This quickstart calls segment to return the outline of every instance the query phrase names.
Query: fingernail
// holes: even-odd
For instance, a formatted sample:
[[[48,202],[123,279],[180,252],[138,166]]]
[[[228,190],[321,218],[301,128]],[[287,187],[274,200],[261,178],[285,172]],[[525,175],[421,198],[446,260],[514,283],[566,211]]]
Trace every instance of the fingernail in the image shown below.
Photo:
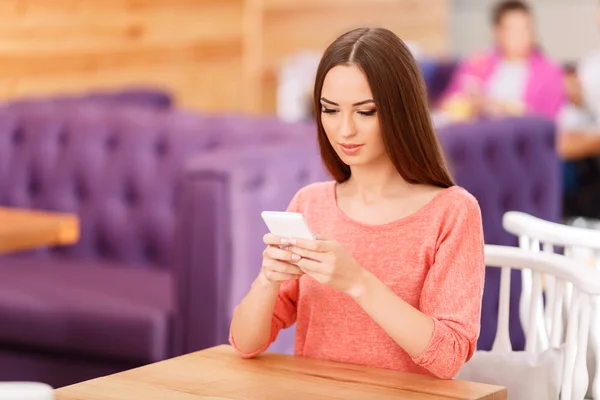
[[[292,260],[296,260],[294,261],[300,260],[300,256],[296,254],[292,254]]]
[[[295,245],[296,244],[296,240],[294,239],[288,239],[288,243],[292,245]]]
[[[290,241],[288,239],[284,238],[282,238],[281,240],[280,238],[280,243],[285,245],[290,244]]]

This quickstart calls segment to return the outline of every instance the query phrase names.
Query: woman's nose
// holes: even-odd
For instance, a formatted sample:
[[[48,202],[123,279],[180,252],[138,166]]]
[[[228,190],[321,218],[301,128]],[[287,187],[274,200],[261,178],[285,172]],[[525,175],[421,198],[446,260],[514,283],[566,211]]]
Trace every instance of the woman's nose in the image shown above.
[[[351,136],[355,135],[356,132],[356,128],[353,120],[351,116],[345,116],[342,120],[340,128],[340,135],[345,138],[351,137]]]

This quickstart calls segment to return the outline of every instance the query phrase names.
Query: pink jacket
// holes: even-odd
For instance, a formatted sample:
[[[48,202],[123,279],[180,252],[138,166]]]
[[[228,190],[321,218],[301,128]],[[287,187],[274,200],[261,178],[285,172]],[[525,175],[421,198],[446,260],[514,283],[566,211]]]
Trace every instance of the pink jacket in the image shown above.
[[[556,119],[565,99],[562,72],[559,66],[550,61],[540,51],[533,51],[530,57],[530,73],[523,99],[530,113],[538,114]],[[486,86],[497,65],[501,61],[501,57],[497,51],[493,51],[486,54],[478,55],[471,58],[462,63],[455,72],[442,98],[443,99],[467,89],[463,86],[466,77],[475,77],[480,79]]]

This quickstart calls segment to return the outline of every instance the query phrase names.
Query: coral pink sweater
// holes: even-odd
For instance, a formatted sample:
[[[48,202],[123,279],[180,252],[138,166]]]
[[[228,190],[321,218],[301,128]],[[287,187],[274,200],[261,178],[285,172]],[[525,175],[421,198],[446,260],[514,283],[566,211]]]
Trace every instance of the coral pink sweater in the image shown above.
[[[270,340],[254,354],[241,354],[248,358],[266,350],[276,338],[280,330],[296,323],[295,355],[431,375],[447,379],[453,378],[460,368],[473,354],[479,334],[484,277],[484,244],[480,210],[476,199],[463,189],[457,186],[444,190],[414,214],[384,225],[367,225],[351,219],[338,208],[335,193],[335,181],[308,185],[294,196],[287,210],[302,213],[313,231],[334,238],[355,258],[358,263],[376,276],[404,300],[434,319],[434,331],[428,347],[419,357],[413,358],[394,342],[388,334],[366,314],[352,298],[327,286],[321,285],[307,275],[298,280],[283,282],[275,305]],[[229,340],[235,349],[234,337]]]

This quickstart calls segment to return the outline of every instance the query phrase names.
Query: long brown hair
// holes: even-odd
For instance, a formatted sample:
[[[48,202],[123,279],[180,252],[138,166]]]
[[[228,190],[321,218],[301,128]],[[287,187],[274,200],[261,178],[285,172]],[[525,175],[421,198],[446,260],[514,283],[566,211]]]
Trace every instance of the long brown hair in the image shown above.
[[[349,179],[351,173],[350,167],[340,159],[328,140],[321,121],[321,95],[324,79],[329,70],[338,65],[357,65],[365,74],[371,89],[376,106],[383,140],[389,157],[403,179],[409,183],[429,184],[445,188],[455,185],[446,165],[430,119],[425,86],[417,64],[408,48],[399,37],[389,30],[381,28],[360,28],[348,32],[336,39],[326,50],[317,69],[314,91],[314,108],[318,131],[318,138],[322,160],[328,170],[335,180],[340,183]]]

